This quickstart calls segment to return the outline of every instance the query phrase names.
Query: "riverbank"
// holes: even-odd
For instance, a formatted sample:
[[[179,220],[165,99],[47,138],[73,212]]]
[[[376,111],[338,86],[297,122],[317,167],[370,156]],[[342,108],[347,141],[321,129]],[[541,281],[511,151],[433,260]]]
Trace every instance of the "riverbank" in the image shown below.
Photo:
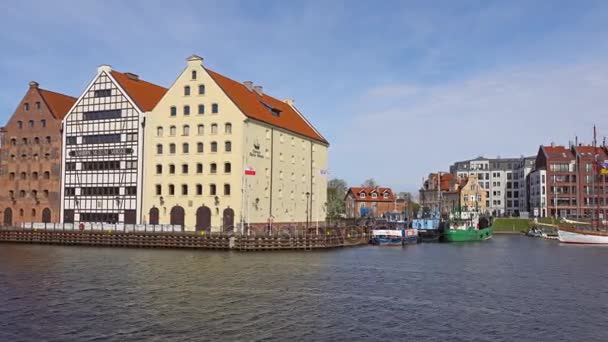
[[[368,244],[369,238],[365,232],[357,231],[347,232],[343,230],[331,229],[322,229],[319,234],[288,235],[284,234],[279,234],[264,236],[253,236],[229,234],[212,234],[204,232],[165,232],[161,233],[147,232],[130,232],[106,230],[93,231],[20,229],[2,228],[0,232],[0,242],[19,243],[117,247],[152,248],[171,248],[231,250],[244,251],[273,250],[308,250],[340,248]]]

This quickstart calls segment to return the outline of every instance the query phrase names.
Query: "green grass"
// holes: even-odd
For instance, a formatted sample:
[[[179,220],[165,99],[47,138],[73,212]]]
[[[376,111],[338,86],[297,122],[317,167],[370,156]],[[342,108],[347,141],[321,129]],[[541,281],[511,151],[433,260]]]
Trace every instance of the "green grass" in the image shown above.
[[[494,231],[506,231],[523,232],[527,232],[531,228],[533,224],[532,220],[525,219],[511,218],[496,218],[493,223]]]

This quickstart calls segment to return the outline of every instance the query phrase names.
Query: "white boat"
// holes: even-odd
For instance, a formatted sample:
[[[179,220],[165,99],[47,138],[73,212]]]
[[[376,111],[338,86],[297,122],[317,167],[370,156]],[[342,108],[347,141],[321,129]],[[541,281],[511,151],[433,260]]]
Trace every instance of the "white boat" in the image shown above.
[[[559,241],[563,243],[576,244],[608,245],[608,231],[604,230],[587,229],[575,228],[564,227],[560,227],[558,230],[558,235]]]

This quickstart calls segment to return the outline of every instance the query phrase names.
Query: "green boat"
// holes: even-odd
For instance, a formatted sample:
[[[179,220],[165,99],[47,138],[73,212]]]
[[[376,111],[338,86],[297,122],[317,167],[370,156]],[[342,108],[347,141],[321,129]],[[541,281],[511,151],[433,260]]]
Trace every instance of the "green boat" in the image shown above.
[[[453,217],[448,223],[448,228],[443,231],[443,241],[450,242],[484,241],[492,237],[493,229],[491,218],[485,217],[480,218],[475,213],[471,213],[468,215],[463,215],[457,218]]]

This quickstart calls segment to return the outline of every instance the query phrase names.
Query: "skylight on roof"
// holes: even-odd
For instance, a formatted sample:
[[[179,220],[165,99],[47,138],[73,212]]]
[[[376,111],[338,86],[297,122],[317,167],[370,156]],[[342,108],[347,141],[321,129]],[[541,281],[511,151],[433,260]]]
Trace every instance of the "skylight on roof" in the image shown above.
[[[282,111],[278,109],[273,107],[268,104],[264,102],[261,102],[264,107],[274,116],[279,117],[281,112]]]

